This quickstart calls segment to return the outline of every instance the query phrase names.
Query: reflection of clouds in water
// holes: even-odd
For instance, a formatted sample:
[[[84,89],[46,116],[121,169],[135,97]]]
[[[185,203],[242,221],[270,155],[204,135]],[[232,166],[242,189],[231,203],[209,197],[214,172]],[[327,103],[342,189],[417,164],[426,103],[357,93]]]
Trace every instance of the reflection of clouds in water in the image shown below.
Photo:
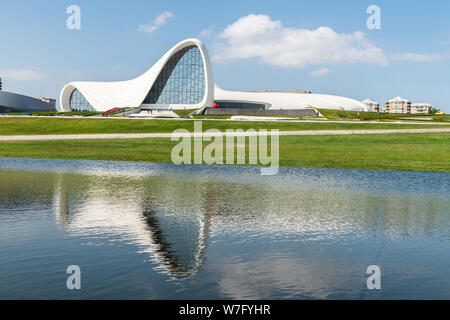
[[[342,295],[353,296],[362,290],[362,285],[358,287],[348,281],[352,276],[357,275],[359,270],[352,270],[351,266],[343,264],[336,266],[334,261],[332,266],[325,260],[320,264],[312,264],[310,259],[305,259],[285,257],[280,257],[276,258],[272,256],[269,259],[264,257],[252,259],[252,262],[238,262],[227,264],[220,266],[220,272],[222,276],[219,282],[219,288],[222,294],[233,299],[248,299],[252,300],[267,299],[272,299],[278,296],[282,290],[284,299],[300,298],[299,297],[305,298],[322,299],[329,298],[330,293],[340,291]]]
[[[286,189],[276,186],[272,189],[244,186],[236,184],[230,188],[222,187],[217,194],[216,209],[212,230],[214,235],[250,234],[254,236],[262,235],[269,236],[280,240],[284,238],[290,241],[327,240],[334,242],[365,237],[370,233],[379,236],[383,234],[392,238],[402,238],[412,234],[417,235],[445,234],[450,222],[446,215],[449,209],[450,201],[447,199],[397,194],[382,196],[359,192],[345,192],[341,190],[298,190]]]

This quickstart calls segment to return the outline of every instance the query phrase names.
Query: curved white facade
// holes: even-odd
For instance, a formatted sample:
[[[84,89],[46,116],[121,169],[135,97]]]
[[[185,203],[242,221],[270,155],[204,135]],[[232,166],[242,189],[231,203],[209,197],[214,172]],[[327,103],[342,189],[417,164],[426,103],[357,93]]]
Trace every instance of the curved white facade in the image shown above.
[[[133,108],[140,107],[166,109],[191,109],[211,106],[214,101],[224,101],[234,103],[244,103],[261,104],[270,109],[295,109],[316,108],[366,111],[368,106],[358,101],[343,97],[320,94],[312,94],[292,92],[260,92],[226,91],[215,85],[210,59],[206,49],[202,42],[196,39],[187,39],[174,46],[163,56],[144,74],[132,80],[116,82],[71,82],[64,86],[60,95],[60,111],[71,111],[72,97],[75,92],[90,109],[97,111],[105,111],[115,108]],[[146,103],[151,92],[159,90],[156,94],[158,99],[169,81],[175,66],[190,48],[197,48],[200,53],[203,70],[193,70],[193,79],[202,86],[202,91],[196,93],[203,98],[193,103],[180,103],[158,102]],[[175,96],[188,94],[191,89],[191,83],[187,83],[188,91],[182,92],[168,92]],[[173,64],[168,69],[164,68],[169,64]],[[163,87],[158,90],[155,86]],[[178,82],[174,81],[172,86]]]
[[[306,109],[310,108],[329,109],[336,109],[352,111],[367,111],[367,106],[356,100],[343,97],[323,94],[315,94],[291,92],[255,92],[233,91],[227,91],[223,90],[217,86],[215,86],[215,100],[218,101],[244,102],[249,103],[263,104],[268,106],[268,109]]]
[[[132,80],[116,82],[72,82],[65,85],[60,94],[60,111],[71,111],[70,104],[70,97],[74,90],[78,89],[85,98],[96,111],[106,111],[112,108],[119,107],[124,107],[133,108],[141,106],[144,100],[166,64],[173,55],[185,48],[189,46],[196,46],[201,53],[205,72],[205,94],[203,99],[200,103],[193,105],[166,105],[166,107],[179,108],[200,108],[206,105],[212,105],[214,94],[214,84],[210,60],[206,49],[202,43],[196,39],[188,39],[179,43],[173,47],[163,56],[146,72],[142,75]]]

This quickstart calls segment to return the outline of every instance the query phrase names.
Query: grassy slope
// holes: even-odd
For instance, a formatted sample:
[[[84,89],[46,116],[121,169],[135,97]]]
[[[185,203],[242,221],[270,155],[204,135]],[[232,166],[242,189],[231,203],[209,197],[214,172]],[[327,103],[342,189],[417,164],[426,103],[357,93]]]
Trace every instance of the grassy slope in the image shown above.
[[[118,119],[82,119],[78,118],[70,119],[36,118],[0,118],[0,135],[20,135],[43,134],[75,134],[98,133],[140,133],[163,132],[171,132],[179,128],[183,128],[193,132],[193,120],[140,120]],[[283,131],[292,130],[329,130],[352,129],[397,129],[420,128],[436,128],[437,126],[426,124],[421,125],[405,124],[353,123],[309,123],[268,121],[254,122],[232,121],[203,121],[203,129],[215,128],[220,130],[231,129],[242,129],[246,130],[251,128],[256,129],[279,129]],[[449,126],[442,125],[437,128],[450,127],[450,123]]]
[[[175,113],[180,117],[184,118],[186,117],[191,113],[199,109],[180,109],[178,110],[173,110],[174,114]]]
[[[450,134],[402,134],[338,136],[298,136],[280,137],[280,165],[285,166],[369,169],[395,170],[440,171],[450,172]],[[0,157],[23,157],[102,160],[137,161],[171,162],[170,156],[172,148],[177,142],[173,142],[168,139],[129,139],[125,140],[36,141],[32,142],[0,142]]]

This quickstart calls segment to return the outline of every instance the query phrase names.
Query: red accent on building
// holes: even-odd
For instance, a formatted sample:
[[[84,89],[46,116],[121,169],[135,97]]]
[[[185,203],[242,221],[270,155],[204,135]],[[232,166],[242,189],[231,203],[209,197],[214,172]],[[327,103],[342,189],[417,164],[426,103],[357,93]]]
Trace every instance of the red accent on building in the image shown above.
[[[114,108],[109,110],[108,110],[105,112],[101,114],[103,115],[107,115],[113,112],[115,112],[119,110],[121,110],[121,108]]]

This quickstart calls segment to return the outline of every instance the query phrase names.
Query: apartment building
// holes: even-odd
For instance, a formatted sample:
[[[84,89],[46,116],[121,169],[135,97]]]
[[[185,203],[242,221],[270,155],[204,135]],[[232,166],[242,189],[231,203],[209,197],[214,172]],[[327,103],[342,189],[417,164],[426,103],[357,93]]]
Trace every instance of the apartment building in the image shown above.
[[[411,112],[411,102],[405,99],[400,97],[396,97],[396,98],[390,100],[386,102],[386,112],[389,113],[397,113],[410,114]]]
[[[432,105],[431,104],[423,103],[415,103],[411,104],[411,114],[428,114],[432,107]]]
[[[367,100],[362,101],[368,108],[369,111],[374,112],[380,112],[380,104],[377,102],[373,101],[369,99],[365,99]]]

